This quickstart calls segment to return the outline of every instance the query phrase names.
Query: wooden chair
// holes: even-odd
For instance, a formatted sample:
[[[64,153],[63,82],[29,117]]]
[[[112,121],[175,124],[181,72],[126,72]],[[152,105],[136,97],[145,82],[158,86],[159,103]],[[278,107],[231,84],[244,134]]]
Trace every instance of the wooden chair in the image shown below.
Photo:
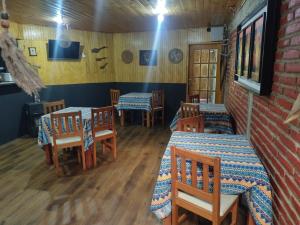
[[[178,217],[178,207],[181,207],[211,221],[213,225],[219,225],[231,211],[232,215],[231,225],[237,225],[238,197],[237,195],[226,195],[220,194],[220,158],[214,158],[171,146],[171,162],[172,196],[172,225],[177,225],[179,220],[180,222],[184,216]],[[197,169],[199,174],[199,169],[201,169],[203,184],[201,190],[197,184]],[[187,177],[191,175],[191,183],[187,181]],[[178,175],[181,170],[181,179],[178,179]],[[180,162],[176,160],[180,158]],[[209,191],[212,189],[213,192]]]
[[[94,149],[93,153],[94,165],[95,167],[97,163],[96,148],[96,144],[97,142],[101,142],[103,147],[103,151],[105,151],[105,147],[109,147],[110,148],[112,152],[113,158],[115,160],[117,156],[116,139],[116,133],[115,129],[114,120],[113,106],[108,106],[110,107],[104,107],[96,109],[92,109],[91,113],[92,117],[91,123],[92,129],[92,134],[94,142]],[[107,142],[110,140],[112,142]]]
[[[47,102],[43,103],[44,113],[44,114],[48,114],[54,112],[65,108],[65,101],[63,100],[58,100],[60,101]]]
[[[200,112],[199,105],[196,105],[188,103],[181,102],[181,106],[180,117],[183,118],[192,117],[200,115]]]
[[[152,127],[154,127],[156,113],[159,112],[161,112],[161,120],[163,127],[164,125],[164,91],[162,90],[153,90],[152,93],[152,110],[151,114],[152,120]]]
[[[200,103],[200,95],[198,94],[194,94],[196,95],[192,95],[188,96],[188,99],[189,103]]]
[[[114,89],[110,89],[111,105],[112,106],[116,107],[116,106],[118,103],[120,95],[120,90]]]
[[[81,154],[83,170],[86,170],[85,158],[84,143],[83,138],[83,134],[82,115],[80,110],[79,112],[61,113],[51,113],[50,117],[51,119],[51,124],[53,135],[53,158],[57,174],[59,174],[60,170],[59,162],[58,157],[58,150],[67,148],[72,147],[80,147]]]
[[[203,133],[204,131],[204,117],[203,115],[199,115],[199,116],[185,118],[179,119],[178,123],[177,124],[177,129],[178,131],[193,132],[198,132]]]

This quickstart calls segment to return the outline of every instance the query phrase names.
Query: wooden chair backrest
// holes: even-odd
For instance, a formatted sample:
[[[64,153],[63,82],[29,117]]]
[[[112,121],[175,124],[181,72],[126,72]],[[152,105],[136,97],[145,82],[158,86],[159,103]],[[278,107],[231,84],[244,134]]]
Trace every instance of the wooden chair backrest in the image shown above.
[[[194,94],[196,95],[190,95],[188,101],[191,103],[200,103],[200,95],[198,94]]]
[[[179,117],[183,118],[192,117],[200,115],[200,112],[199,105],[192,104],[188,103],[185,103],[181,102],[181,109],[180,114],[181,116]]]
[[[216,218],[218,218],[220,214],[220,165],[221,159],[218,157],[215,158],[203,155],[183,149],[178,148],[174,146],[171,146],[171,164],[172,194],[172,198],[178,198],[178,191],[184,192],[197,198],[212,204],[213,210],[212,214]],[[197,172],[198,174],[200,169],[202,176],[202,187],[197,186]],[[187,182],[188,179],[187,176],[191,177],[191,182]],[[181,170],[181,179],[178,179],[178,173],[179,175]],[[179,159],[181,161],[176,161]],[[206,210],[203,211],[207,212]]]
[[[119,99],[120,95],[120,90],[114,89],[110,89],[111,104],[112,106],[118,104]]]
[[[79,112],[58,113],[51,113],[50,115],[51,121],[51,125],[53,137],[53,142],[56,143],[56,139],[62,138],[66,138],[70,137],[79,136],[81,137],[81,140],[83,140],[83,132],[82,119],[82,115],[81,111],[77,111]]]
[[[160,107],[164,107],[164,91],[162,90],[153,90],[152,93],[152,106],[153,108]]]
[[[104,130],[115,130],[114,119],[114,115],[113,106],[109,106],[107,107],[103,107],[91,110],[91,124],[93,135],[96,132]]]
[[[204,117],[201,113],[201,115],[193,117],[183,118],[179,119],[178,123],[177,124],[177,129],[178,131],[191,132],[198,132],[203,133],[204,131]]]
[[[47,102],[43,103],[44,113],[44,114],[48,114],[65,108],[65,100],[62,99],[62,100],[50,102]]]

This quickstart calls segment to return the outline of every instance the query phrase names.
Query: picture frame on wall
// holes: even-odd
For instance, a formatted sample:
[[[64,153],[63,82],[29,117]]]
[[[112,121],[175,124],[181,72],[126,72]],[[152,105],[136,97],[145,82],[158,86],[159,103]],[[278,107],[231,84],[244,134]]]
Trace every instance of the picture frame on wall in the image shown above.
[[[37,52],[35,47],[30,47],[28,48],[29,52],[29,56],[37,56]]]
[[[139,61],[141,66],[156,66],[157,64],[157,50],[140,50],[139,55],[139,57],[140,61]]]
[[[275,57],[275,52],[277,40],[277,30],[279,22],[278,15],[280,7],[280,0],[267,0],[237,27],[236,49],[235,70],[235,76],[234,78],[240,85],[249,90],[260,95],[269,95],[272,90],[273,69]]]

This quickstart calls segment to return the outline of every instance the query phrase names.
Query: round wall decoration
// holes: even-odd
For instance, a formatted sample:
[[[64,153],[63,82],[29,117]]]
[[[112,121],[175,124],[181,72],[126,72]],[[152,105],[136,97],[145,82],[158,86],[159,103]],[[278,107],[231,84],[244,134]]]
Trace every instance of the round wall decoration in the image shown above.
[[[121,58],[122,56],[122,61],[126,64],[130,64],[133,60],[133,53],[129,50],[124,50],[122,53]]]
[[[175,48],[171,50],[170,50],[169,54],[169,58],[170,62],[175,63],[173,64],[177,64],[181,62],[183,58],[183,54],[182,50],[178,49],[179,48]]]

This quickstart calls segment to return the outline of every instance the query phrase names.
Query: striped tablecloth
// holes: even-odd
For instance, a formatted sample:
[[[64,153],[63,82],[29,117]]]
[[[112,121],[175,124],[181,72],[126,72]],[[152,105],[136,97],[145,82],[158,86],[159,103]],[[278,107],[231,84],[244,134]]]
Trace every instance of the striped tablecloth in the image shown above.
[[[76,112],[81,111],[82,113],[83,127],[83,134],[85,150],[87,151],[90,145],[93,144],[92,132],[91,123],[91,108],[89,107],[70,107],[58,111],[54,113],[59,113]],[[52,144],[53,140],[52,135],[51,122],[50,118],[50,114],[45,114],[47,115],[42,116],[39,121],[38,144],[41,146],[49,144]]]
[[[116,106],[117,110],[140,110],[151,111],[151,105],[152,97],[152,93],[137,93],[133,92],[124,95],[120,95],[118,105]]]
[[[159,173],[153,194],[151,205],[151,211],[160,219],[166,218],[171,212],[171,159],[170,148],[172,145],[206,155],[221,158],[221,192],[224,194],[239,194],[243,193],[251,213],[257,225],[268,225],[272,224],[272,206],[271,187],[268,176],[260,160],[251,145],[245,137],[241,135],[215,134],[199,133],[181,132],[175,131],[172,135],[162,159]],[[189,168],[187,163],[187,170]]]
[[[204,114],[205,122],[205,128],[207,128],[214,131],[229,134],[234,134],[231,115],[228,113],[224,105],[225,104],[221,104],[199,103],[190,103],[199,105],[200,109],[200,111]],[[171,123],[170,126],[171,131],[175,131],[176,129],[178,119],[179,121],[180,115],[180,109],[179,109],[176,114]]]

